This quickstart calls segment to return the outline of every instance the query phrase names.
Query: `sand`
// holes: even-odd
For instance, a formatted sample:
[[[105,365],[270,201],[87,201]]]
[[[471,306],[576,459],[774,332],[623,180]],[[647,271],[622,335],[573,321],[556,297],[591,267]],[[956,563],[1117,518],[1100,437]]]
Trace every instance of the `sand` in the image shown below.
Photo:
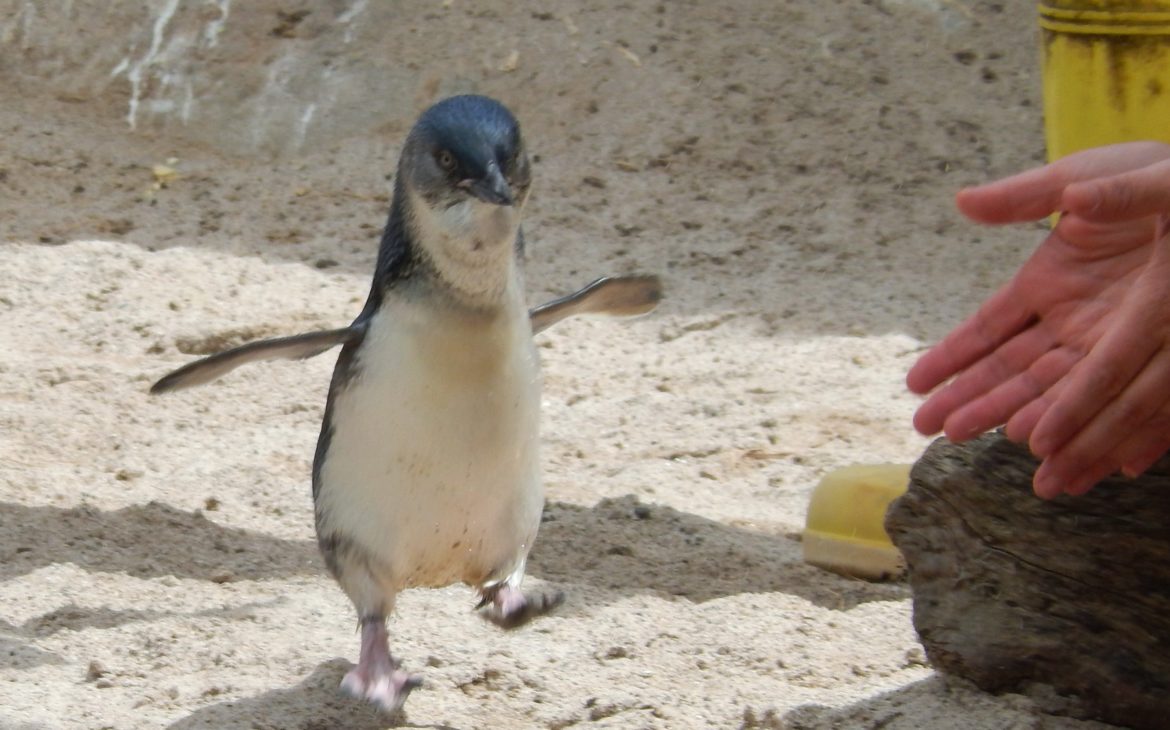
[[[397,721],[422,728],[944,728],[1098,727],[1045,714],[1027,696],[992,696],[932,672],[913,631],[908,585],[847,580],[802,563],[800,537],[809,492],[827,471],[856,462],[912,462],[928,442],[909,427],[915,401],[901,381],[913,358],[974,308],[1027,254],[1042,228],[983,230],[963,222],[950,205],[954,190],[1043,160],[1035,22],[1029,4],[966,0],[842,2],[546,2],[536,6],[458,1],[402,4],[397,24],[356,26],[357,44],[381,34],[392,49],[368,62],[405,64],[416,83],[391,120],[363,130],[322,122],[288,148],[272,149],[225,124],[143,116],[129,129],[130,81],[36,29],[27,4],[11,3],[0,30],[0,342],[0,725],[4,728],[383,728],[392,721],[336,691],[358,648],[353,612],[316,555],[308,474],[333,358],[249,366],[205,388],[150,398],[149,383],[189,359],[254,338],[346,325],[364,301],[398,146],[413,114],[437,95],[462,88],[498,96],[519,115],[538,162],[528,218],[528,286],[533,304],[610,273],[659,273],[668,290],[660,311],[639,320],[575,319],[538,336],[544,371],[544,468],[548,508],[526,586],[568,594],[562,610],[505,634],[474,615],[467,587],[407,592],[389,626],[395,652],[426,680]],[[256,44],[311,43],[267,2],[234,8],[236,20],[276,24]],[[308,22],[345,8],[317,2]],[[212,2],[180,8],[205,14]]]

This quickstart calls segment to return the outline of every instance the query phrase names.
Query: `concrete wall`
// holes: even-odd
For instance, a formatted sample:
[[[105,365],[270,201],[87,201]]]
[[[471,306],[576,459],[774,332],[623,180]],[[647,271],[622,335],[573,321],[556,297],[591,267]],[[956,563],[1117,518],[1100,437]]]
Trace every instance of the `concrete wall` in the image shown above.
[[[420,72],[393,50],[399,3],[376,0],[337,0],[294,3],[269,0],[0,0],[0,71],[10,83],[2,103],[20,104],[20,94],[48,90],[66,99],[103,100],[120,107],[129,128],[137,130],[166,130],[239,154],[269,156],[289,153],[393,122],[409,121],[414,112]],[[444,92],[461,90],[459,78],[446,79]]]

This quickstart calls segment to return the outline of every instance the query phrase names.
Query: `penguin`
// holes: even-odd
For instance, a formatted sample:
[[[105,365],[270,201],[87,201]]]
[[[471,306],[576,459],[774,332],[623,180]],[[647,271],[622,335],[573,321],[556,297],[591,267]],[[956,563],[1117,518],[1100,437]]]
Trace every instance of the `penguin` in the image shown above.
[[[367,302],[349,327],[250,343],[186,365],[153,384],[152,394],[206,383],[245,363],[276,358],[304,359],[340,345],[312,467],[312,490],[318,544],[328,570],[355,607],[362,635],[358,662],[342,679],[341,690],[393,713],[422,679],[407,672],[390,652],[386,621],[401,590],[464,583],[476,588],[485,616],[506,629],[555,608],[564,596],[521,592],[526,561],[537,535],[544,501],[539,467],[540,367],[532,335],[566,317],[587,312],[633,315],[652,310],[662,295],[658,277],[603,278],[568,296],[528,311],[524,301],[522,211],[530,192],[531,168],[517,118],[497,100],[468,94],[442,100],[425,111],[408,134],[400,154],[388,221],[383,232]]]

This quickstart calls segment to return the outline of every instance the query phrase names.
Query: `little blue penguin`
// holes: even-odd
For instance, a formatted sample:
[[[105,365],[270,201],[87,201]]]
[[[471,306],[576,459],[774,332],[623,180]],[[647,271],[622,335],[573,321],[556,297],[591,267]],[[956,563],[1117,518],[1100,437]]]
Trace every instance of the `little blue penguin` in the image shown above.
[[[519,219],[530,188],[530,165],[516,119],[502,104],[480,96],[457,96],[438,103],[422,114],[402,148],[389,220],[382,239],[369,298],[355,325],[365,332],[343,345],[334,373],[313,466],[313,487],[318,541],[329,570],[356,607],[362,632],[360,661],[341,683],[345,691],[394,710],[418,681],[400,668],[389,652],[385,621],[399,591],[411,587],[439,587],[460,581],[476,587],[501,621],[514,622],[556,600],[532,602],[519,591],[527,556],[536,537],[543,505],[538,453],[540,370],[526,306],[520,260],[524,244]]]
[[[421,680],[405,671],[389,650],[386,622],[402,589],[465,583],[476,588],[488,618],[507,628],[558,605],[561,594],[527,596],[519,589],[541,519],[543,494],[539,470],[540,368],[532,334],[567,316],[584,312],[640,314],[653,308],[662,294],[657,277],[601,278],[580,291],[529,311],[525,306],[521,214],[530,191],[531,169],[518,121],[502,104],[487,97],[468,95],[444,99],[424,112],[407,136],[399,161],[388,221],[380,243],[372,285],[364,308],[349,327],[250,343],[184,366],[154,384],[154,393],[205,383],[246,362],[277,358],[307,358],[340,345],[311,472],[316,534],[327,568],[356,608],[361,634],[360,658],[341,683],[343,691],[394,712]]]

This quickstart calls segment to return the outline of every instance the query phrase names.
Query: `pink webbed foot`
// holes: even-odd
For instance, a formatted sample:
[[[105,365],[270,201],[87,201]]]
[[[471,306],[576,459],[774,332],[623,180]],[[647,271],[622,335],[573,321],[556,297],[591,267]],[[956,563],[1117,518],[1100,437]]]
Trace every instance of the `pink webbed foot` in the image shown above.
[[[411,691],[422,684],[421,678],[404,671],[389,652],[387,635],[383,618],[377,617],[362,620],[362,641],[359,662],[342,680],[340,688],[352,697],[369,701],[388,713],[392,713],[400,709]]]
[[[476,608],[482,608],[491,604],[483,614],[486,619],[505,629],[511,629],[522,625],[534,618],[550,612],[562,604],[566,598],[563,592],[531,594],[526,595],[518,589],[505,583],[501,583],[481,589],[481,600]]]

